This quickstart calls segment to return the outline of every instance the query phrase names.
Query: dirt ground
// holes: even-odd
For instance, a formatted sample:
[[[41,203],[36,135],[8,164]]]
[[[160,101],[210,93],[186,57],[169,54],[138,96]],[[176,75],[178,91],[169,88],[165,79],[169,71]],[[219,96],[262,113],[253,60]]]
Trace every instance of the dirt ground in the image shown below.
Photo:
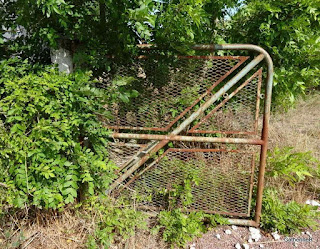
[[[202,249],[234,249],[236,244],[239,243],[241,246],[241,248],[245,248],[242,244],[247,244],[249,249],[256,249],[260,248],[269,249],[282,249],[286,248],[291,249],[316,249],[320,248],[320,231],[313,232],[307,229],[304,234],[300,234],[289,236],[281,236],[280,234],[280,239],[276,240],[273,238],[271,234],[264,234],[261,232],[262,237],[256,242],[249,243],[248,241],[250,234],[248,227],[238,227],[235,231],[229,226],[221,226],[205,234],[200,238],[198,238],[192,242],[189,246],[189,248]],[[227,229],[231,231],[231,235],[224,233]],[[220,239],[216,238],[218,233],[221,237]],[[311,237],[305,233],[308,231],[311,235]],[[296,243],[292,242],[296,240]]]

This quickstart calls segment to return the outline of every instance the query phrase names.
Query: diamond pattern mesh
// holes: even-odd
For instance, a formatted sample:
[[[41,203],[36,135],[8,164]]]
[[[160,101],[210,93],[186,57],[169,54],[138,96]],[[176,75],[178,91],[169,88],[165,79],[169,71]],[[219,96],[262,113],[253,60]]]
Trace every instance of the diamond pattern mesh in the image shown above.
[[[106,107],[111,113],[113,118],[109,118],[106,122],[110,128],[149,130],[167,130],[179,117],[187,112],[187,108],[195,105],[211,87],[217,84],[221,81],[247,59],[247,57],[237,57],[192,56],[188,57],[180,57],[177,59],[146,58],[139,60],[136,64],[123,66],[117,68],[114,74],[123,77],[132,77],[136,80],[129,88],[138,92],[138,96],[131,99],[129,104],[118,102]],[[111,84],[114,79],[110,74],[106,84]]]
[[[190,210],[200,210],[217,213],[242,216],[248,216],[251,197],[251,191],[253,178],[254,164],[254,158],[252,153],[245,153],[237,151],[211,150],[191,149],[168,149],[160,161],[149,170],[144,173],[128,187],[137,192],[144,200],[143,205],[149,205],[163,209],[167,208],[169,197],[163,192],[172,190],[184,184],[184,180],[189,178],[198,179],[198,184],[193,184],[192,191],[193,196],[192,203],[188,208]]]
[[[240,134],[256,134],[258,127],[258,122],[260,98],[262,70],[259,70],[243,84],[238,87],[242,87],[240,91],[235,94],[235,95],[225,102],[221,102],[210,112],[194,127],[188,132],[192,133],[222,133],[233,134],[231,133]],[[223,97],[228,98],[228,93]]]
[[[112,142],[114,143],[109,143],[108,146],[109,157],[120,169],[125,166],[126,162],[128,161],[141,150],[145,147],[145,144],[130,143],[118,142]]]

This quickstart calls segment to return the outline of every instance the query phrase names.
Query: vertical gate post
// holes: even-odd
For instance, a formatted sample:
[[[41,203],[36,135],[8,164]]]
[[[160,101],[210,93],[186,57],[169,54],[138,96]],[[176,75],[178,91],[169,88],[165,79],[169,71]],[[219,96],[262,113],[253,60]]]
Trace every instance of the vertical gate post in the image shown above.
[[[264,55],[265,60],[267,64],[267,77],[265,89],[266,96],[265,97],[264,111],[263,122],[263,128],[261,138],[264,142],[261,146],[260,161],[258,177],[257,195],[256,200],[255,215],[254,220],[257,226],[259,226],[261,216],[262,206],[262,200],[264,185],[264,177],[266,164],[268,145],[268,135],[270,115],[271,103],[272,90],[273,82],[273,62],[269,54],[262,48],[258,46],[249,44],[226,44],[222,45],[195,45],[193,49],[202,50],[249,50],[258,52]]]
[[[268,69],[267,74],[267,80],[265,90],[266,94],[265,99],[264,111],[262,136],[261,138],[264,142],[263,146],[261,144],[260,165],[258,179],[257,197],[256,201],[255,216],[255,221],[258,225],[260,222],[262,207],[262,200],[264,184],[264,177],[266,164],[268,145],[268,135],[270,115],[271,100],[273,80],[273,63],[271,58],[269,55],[265,57],[267,64]]]

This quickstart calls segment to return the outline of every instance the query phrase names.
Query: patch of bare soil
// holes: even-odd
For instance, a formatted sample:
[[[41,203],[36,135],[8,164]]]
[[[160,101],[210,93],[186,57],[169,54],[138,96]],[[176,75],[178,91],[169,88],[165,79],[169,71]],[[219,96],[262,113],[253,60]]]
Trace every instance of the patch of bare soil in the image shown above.
[[[290,236],[280,236],[280,239],[276,240],[273,238],[271,234],[264,234],[261,232],[262,237],[256,242],[254,241],[250,243],[248,242],[250,234],[248,227],[239,227],[235,230],[228,226],[221,226],[216,228],[202,236],[202,237],[195,240],[189,245],[189,248],[204,249],[234,249],[238,243],[243,248],[247,248],[243,245],[246,244],[248,249],[258,249],[262,248],[267,249],[310,249],[316,249],[320,248],[320,231],[313,232],[311,231],[307,232],[311,235],[306,234],[307,230],[303,234],[299,234]],[[229,235],[224,232],[228,229],[231,230],[231,234]],[[216,236],[218,233],[221,237],[219,240]]]

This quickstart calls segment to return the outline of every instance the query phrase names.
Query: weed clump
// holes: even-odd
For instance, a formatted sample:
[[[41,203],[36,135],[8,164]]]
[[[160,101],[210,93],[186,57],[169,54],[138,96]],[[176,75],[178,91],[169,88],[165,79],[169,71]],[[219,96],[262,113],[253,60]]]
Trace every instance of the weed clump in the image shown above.
[[[291,201],[287,203],[283,203],[279,198],[278,191],[270,188],[267,188],[264,192],[263,204],[262,205],[261,228],[267,231],[278,231],[284,234],[291,234],[296,232],[300,232],[302,229],[309,228],[313,229],[317,228],[318,224],[315,219],[320,217],[318,210],[317,212],[318,207],[314,207],[309,205],[303,204],[298,203],[294,201]]]
[[[319,226],[316,220],[320,214],[317,207],[315,207],[290,199],[286,195],[289,191],[295,188],[299,185],[303,186],[305,192],[309,188],[313,187],[307,184],[310,179],[319,177],[320,163],[311,154],[311,152],[294,152],[294,148],[290,147],[286,147],[280,148],[276,147],[273,151],[269,152],[267,162],[268,160],[268,170],[266,173],[266,182],[267,184],[264,193],[262,206],[261,227],[267,231],[278,231],[284,234],[289,234],[300,231],[308,227],[314,229]],[[311,189],[315,192],[320,191],[317,189]]]

